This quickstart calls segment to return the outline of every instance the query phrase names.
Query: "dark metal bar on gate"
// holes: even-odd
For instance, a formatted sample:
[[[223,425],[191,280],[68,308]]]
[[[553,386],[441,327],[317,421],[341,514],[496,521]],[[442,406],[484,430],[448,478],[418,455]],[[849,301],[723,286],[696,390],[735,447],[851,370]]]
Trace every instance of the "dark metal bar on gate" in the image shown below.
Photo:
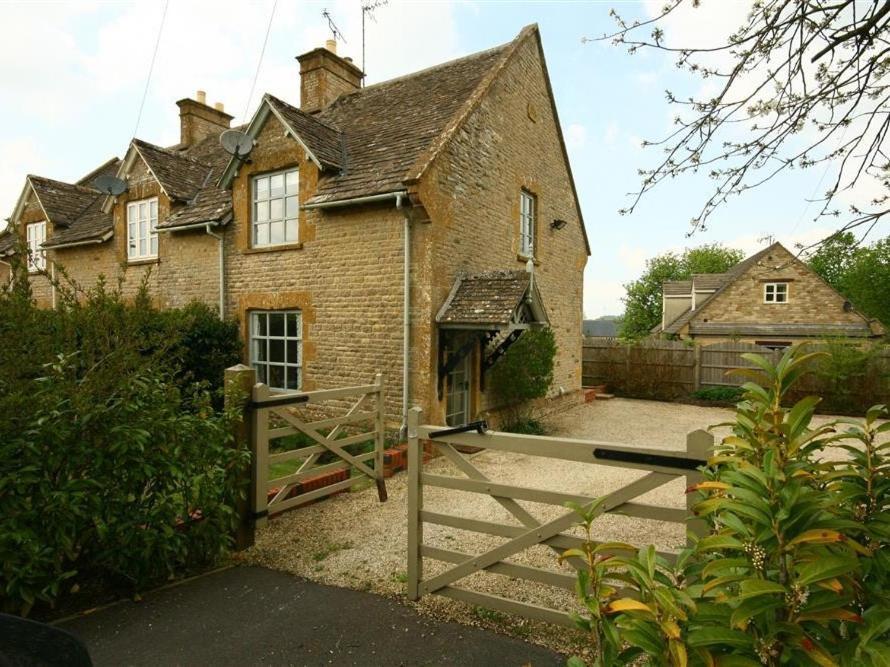
[[[696,470],[706,462],[684,457],[634,452],[619,451],[599,448],[594,448],[593,457],[597,459],[630,463],[652,465],[669,468],[674,468],[686,470]]]

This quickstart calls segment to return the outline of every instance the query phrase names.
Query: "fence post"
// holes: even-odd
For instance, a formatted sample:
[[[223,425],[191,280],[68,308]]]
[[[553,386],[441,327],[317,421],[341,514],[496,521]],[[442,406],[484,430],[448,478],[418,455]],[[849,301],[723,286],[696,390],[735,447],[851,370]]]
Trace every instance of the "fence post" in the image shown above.
[[[250,402],[253,387],[256,382],[256,370],[242,364],[238,364],[224,370],[225,403],[227,408],[239,406],[242,414],[241,419],[234,425],[234,445],[238,450],[242,447],[251,452],[251,462],[254,457],[254,439],[252,433],[252,424]],[[241,551],[253,545],[255,540],[255,529],[251,507],[253,478],[251,463],[236,471],[235,482],[240,492],[243,487],[247,487],[246,493],[237,495],[235,507],[238,519],[235,535],[235,550]]]
[[[267,522],[268,508],[269,450],[268,425],[268,409],[255,407],[251,410],[253,442],[251,499],[252,499],[251,510],[257,527],[263,526]],[[252,398],[254,402],[267,398],[272,394],[266,384],[255,384],[252,391]]]
[[[688,458],[702,461],[704,466],[712,451],[714,444],[714,436],[709,432],[702,430],[697,430],[687,434],[686,447],[686,454]],[[708,533],[708,525],[704,519],[692,518],[687,522],[687,531],[701,537]],[[703,474],[697,470],[686,473],[686,485],[688,489],[703,480]],[[692,517],[693,507],[698,501],[696,492],[686,492],[686,504],[688,515]]]
[[[376,395],[375,438],[375,463],[374,468],[379,501],[383,502],[387,500],[387,492],[384,479],[384,457],[385,435],[385,401],[383,376],[380,372],[375,375]]]
[[[422,558],[420,549],[423,537],[422,524],[420,517],[423,502],[420,475],[423,456],[420,442],[418,438],[418,429],[423,413],[421,408],[413,406],[408,415],[408,491],[407,495],[408,515],[407,591],[408,599],[417,600],[420,596],[419,590],[422,577]]]
[[[697,343],[693,343],[693,391],[698,391],[701,387],[701,345]]]

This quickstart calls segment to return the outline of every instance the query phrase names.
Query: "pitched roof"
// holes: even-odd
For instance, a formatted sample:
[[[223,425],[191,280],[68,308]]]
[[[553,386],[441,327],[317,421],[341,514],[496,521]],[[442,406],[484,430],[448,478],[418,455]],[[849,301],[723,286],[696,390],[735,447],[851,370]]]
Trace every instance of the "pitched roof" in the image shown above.
[[[201,188],[206,185],[212,169],[211,165],[197,160],[184,153],[162,148],[139,139],[132,139],[132,146],[143,159],[165,192],[170,198],[181,201],[189,201],[195,198]]]
[[[103,196],[97,190],[82,186],[70,184],[35,175],[28,175],[28,179],[35,194],[47,216],[53,225],[65,227],[69,226],[83,214],[93,201]]]
[[[695,290],[715,290],[720,288],[730,279],[730,275],[726,273],[714,273],[712,274],[694,274],[692,281]]]
[[[310,153],[316,158],[323,168],[327,167],[338,169],[344,166],[344,145],[342,132],[335,128],[325,123],[317,117],[307,113],[267,93],[264,98],[284,124],[303,142]]]
[[[514,321],[514,316],[524,303],[529,302],[540,310],[536,321],[546,322],[547,318],[540,303],[540,297],[533,285],[528,272],[520,270],[500,270],[471,275],[458,275],[450,294],[436,316],[436,321],[441,325],[476,327],[481,329],[500,328],[508,325]]]
[[[53,236],[44,246],[51,247],[92,238],[97,235],[106,234],[111,228],[111,216],[101,212],[100,208],[104,196],[90,184],[98,176],[115,172],[119,162],[117,158],[112,158],[90,172],[73,184],[30,174],[26,180],[26,185],[13,217],[17,216],[25,202],[29,192],[33,193],[53,227]],[[15,249],[12,245],[10,251]]]
[[[663,294],[668,295],[676,295],[689,296],[692,291],[692,282],[689,280],[682,280],[678,281],[666,281],[662,284]]]
[[[316,194],[307,203],[319,203],[402,190],[406,179],[412,175],[412,167],[446,129],[449,123],[468,101],[486,76],[508,51],[508,44],[343,95],[317,115],[319,119],[330,126],[347,130],[344,134],[347,167],[341,172],[321,176]]]
[[[207,166],[207,175],[204,182],[190,201],[175,207],[167,219],[159,223],[158,230],[172,230],[208,223],[226,224],[231,216],[232,210],[231,192],[219,187],[217,182],[220,175],[228,163],[230,156],[221,147],[218,136],[214,135],[206,138],[182,152],[185,156],[196,162]]]
[[[6,227],[3,231],[0,231],[0,256],[6,256],[15,254],[16,248],[16,237],[11,231],[10,227]]]
[[[614,319],[598,319],[594,320],[584,320],[582,324],[582,332],[585,337],[616,337],[618,333],[618,321]]]

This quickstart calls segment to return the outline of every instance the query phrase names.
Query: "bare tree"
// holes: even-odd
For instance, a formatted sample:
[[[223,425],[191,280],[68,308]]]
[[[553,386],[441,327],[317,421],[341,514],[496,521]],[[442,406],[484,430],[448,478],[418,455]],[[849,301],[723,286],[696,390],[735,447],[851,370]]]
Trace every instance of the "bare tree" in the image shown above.
[[[820,204],[819,216],[837,217],[838,233],[856,229],[860,241],[890,214],[890,163],[887,140],[890,123],[890,80],[890,0],[754,0],[744,23],[723,43],[709,47],[669,44],[664,25],[684,7],[698,8],[701,0],[668,0],[657,15],[648,20],[629,22],[612,9],[618,30],[599,38],[627,48],[631,54],[646,48],[675,55],[677,67],[701,78],[718,82],[714,96],[680,99],[667,90],[667,101],[680,109],[673,130],[661,140],[643,143],[661,147],[665,155],[653,169],[641,169],[642,184],[623,213],[631,213],[644,195],[664,181],[688,173],[706,171],[716,184],[692,222],[691,233],[704,228],[714,210],[733,196],[759,186],[787,170],[823,165],[837,172],[825,193],[816,199]],[[865,205],[843,205],[841,196],[867,181],[878,185],[879,192]]]

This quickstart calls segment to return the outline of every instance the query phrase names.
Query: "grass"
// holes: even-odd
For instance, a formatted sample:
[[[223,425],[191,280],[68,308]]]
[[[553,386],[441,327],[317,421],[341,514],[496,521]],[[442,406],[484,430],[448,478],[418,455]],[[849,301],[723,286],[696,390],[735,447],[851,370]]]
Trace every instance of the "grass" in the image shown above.
[[[500,612],[482,607],[476,606],[473,610],[474,615],[479,619],[495,623],[503,622],[506,618],[505,615]]]
[[[352,548],[352,543],[347,541],[348,542],[336,543],[330,543],[326,545],[319,551],[312,554],[312,559],[316,562],[321,562],[337,552]]]

